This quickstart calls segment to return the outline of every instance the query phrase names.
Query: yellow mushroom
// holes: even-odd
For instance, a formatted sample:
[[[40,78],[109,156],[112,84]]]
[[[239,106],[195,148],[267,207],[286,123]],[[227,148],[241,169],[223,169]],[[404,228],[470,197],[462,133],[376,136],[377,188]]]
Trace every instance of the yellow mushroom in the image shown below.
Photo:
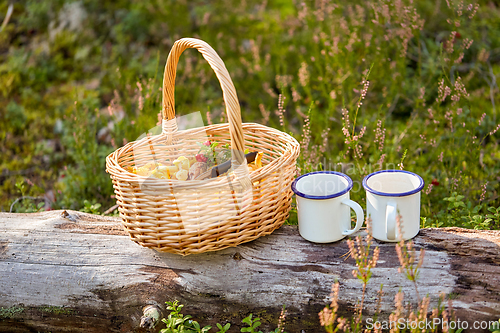
[[[258,152],[256,157],[254,163],[258,168],[261,168],[262,166],[262,160],[263,152]]]
[[[255,159],[252,163],[248,164],[249,167],[251,171],[255,171],[262,167],[262,160],[263,152],[258,152]]]
[[[187,180],[188,176],[188,171],[183,169],[182,169],[178,171],[175,175],[178,180],[183,180],[183,181]]]
[[[153,171],[152,175],[157,178],[164,179],[171,179],[171,174],[169,170],[169,167],[160,165]]]
[[[190,164],[189,159],[184,156],[180,156],[175,160],[174,159],[173,163],[179,170],[183,169],[185,170],[189,170],[190,166]]]

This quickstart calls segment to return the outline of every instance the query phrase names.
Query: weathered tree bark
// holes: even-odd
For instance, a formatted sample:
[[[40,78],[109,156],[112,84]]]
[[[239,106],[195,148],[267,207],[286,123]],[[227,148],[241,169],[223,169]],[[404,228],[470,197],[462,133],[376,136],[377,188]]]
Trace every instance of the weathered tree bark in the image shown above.
[[[288,307],[286,332],[321,332],[317,314],[329,301],[331,286],[335,280],[340,280],[340,311],[348,317],[361,296],[361,284],[351,273],[355,266],[354,260],[346,255],[349,251],[345,241],[324,245],[307,242],[299,236],[296,227],[284,226],[269,236],[227,250],[184,257],[156,252],[133,243],[123,231],[119,219],[74,212],[53,211],[39,214],[16,214],[0,213],[0,308],[0,332],[48,331],[55,332],[141,332],[140,324],[144,306],[176,299],[186,305],[183,312],[194,316],[202,325],[231,322],[231,332],[238,332],[243,318],[251,312],[263,319],[263,330],[274,328],[283,303]],[[500,232],[446,228],[422,230],[415,240],[417,249],[425,248],[426,253],[418,284],[420,295],[431,295],[434,305],[441,292],[451,295],[458,318],[462,320],[498,320],[500,313]],[[407,301],[416,303],[415,287],[398,272],[399,263],[393,244],[373,242],[380,247],[380,258],[369,284],[365,301],[366,317],[374,313],[380,284],[384,285],[382,308],[385,318],[394,308],[394,296],[401,287]]]

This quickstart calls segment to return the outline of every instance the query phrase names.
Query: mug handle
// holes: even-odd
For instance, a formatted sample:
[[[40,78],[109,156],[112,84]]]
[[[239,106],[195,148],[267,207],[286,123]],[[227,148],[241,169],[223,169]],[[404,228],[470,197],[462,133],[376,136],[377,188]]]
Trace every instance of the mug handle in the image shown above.
[[[348,206],[353,209],[356,214],[357,219],[355,228],[350,230],[346,230],[342,232],[342,235],[346,236],[352,234],[356,232],[361,228],[364,221],[364,215],[363,210],[359,204],[349,199],[344,199],[341,203]]]
[[[392,200],[387,203],[386,210],[386,236],[388,240],[396,240],[396,223],[397,207],[397,203]]]

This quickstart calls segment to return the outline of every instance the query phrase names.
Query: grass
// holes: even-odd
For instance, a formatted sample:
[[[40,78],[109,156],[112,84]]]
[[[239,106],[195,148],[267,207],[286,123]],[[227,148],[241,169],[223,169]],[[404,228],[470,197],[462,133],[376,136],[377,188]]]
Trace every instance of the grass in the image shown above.
[[[40,311],[58,315],[62,314],[66,315],[70,315],[74,313],[74,310],[67,308],[59,306],[42,306],[37,309]]]
[[[499,103],[497,79],[500,69],[500,38],[491,27],[498,25],[500,11],[496,4],[483,1],[471,4],[452,1],[333,1],[299,2],[290,0],[246,1],[236,5],[228,0],[210,2],[161,0],[145,2],[135,0],[107,2],[87,0],[77,2],[44,0],[15,3],[12,16],[0,34],[0,97],[1,209],[7,212],[18,197],[45,198],[15,203],[13,211],[35,211],[41,209],[100,207],[101,213],[114,204],[111,182],[105,171],[105,156],[156,125],[160,108],[163,67],[173,42],[182,37],[198,37],[208,42],[222,57],[236,85],[244,122],[258,122],[289,132],[301,142],[302,150],[298,166],[301,173],[316,170],[334,170],[346,172],[355,182],[351,197],[364,207],[365,195],[360,182],[365,175],[378,169],[401,168],[420,174],[427,184],[422,194],[422,225],[427,226],[460,226],[469,228],[498,229],[500,155],[497,107]],[[176,85],[177,114],[201,111],[215,122],[225,121],[220,87],[210,67],[194,50],[187,50],[179,61]],[[0,15],[7,13],[8,2],[0,3]],[[16,183],[25,185],[22,193]],[[289,223],[296,223],[293,213]]]

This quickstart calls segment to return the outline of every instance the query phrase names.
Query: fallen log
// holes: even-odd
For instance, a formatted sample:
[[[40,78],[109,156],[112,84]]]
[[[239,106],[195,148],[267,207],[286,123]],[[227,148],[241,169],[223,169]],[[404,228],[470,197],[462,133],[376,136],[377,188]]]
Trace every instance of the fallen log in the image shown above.
[[[151,303],[166,315],[163,303],[177,299],[185,306],[183,313],[192,315],[204,325],[230,322],[233,328],[229,332],[238,332],[243,318],[251,313],[262,318],[263,331],[275,328],[282,305],[288,306],[286,332],[321,332],[317,313],[328,303],[332,282],[340,280],[340,309],[343,316],[350,316],[361,295],[361,284],[351,274],[355,266],[354,260],[346,255],[349,251],[345,241],[329,244],[314,244],[300,238],[295,226],[283,226],[271,235],[230,249],[186,257],[156,252],[133,243],[122,229],[119,219],[69,211],[53,211],[37,214],[18,214],[0,213],[0,332],[142,332],[147,330],[140,327],[143,310],[152,311]],[[441,292],[452,296],[457,318],[463,321],[496,320],[500,317],[500,232],[443,228],[439,229],[423,229],[415,239],[416,249],[426,248],[426,255],[418,283],[419,294],[432,296],[434,306]],[[382,309],[384,319],[394,308],[394,295],[402,288],[406,301],[417,303],[414,287],[398,270],[399,264],[393,244],[373,242],[381,248],[379,261],[368,286],[365,316],[373,315],[380,285],[384,285]],[[151,317],[142,319],[150,324]]]

